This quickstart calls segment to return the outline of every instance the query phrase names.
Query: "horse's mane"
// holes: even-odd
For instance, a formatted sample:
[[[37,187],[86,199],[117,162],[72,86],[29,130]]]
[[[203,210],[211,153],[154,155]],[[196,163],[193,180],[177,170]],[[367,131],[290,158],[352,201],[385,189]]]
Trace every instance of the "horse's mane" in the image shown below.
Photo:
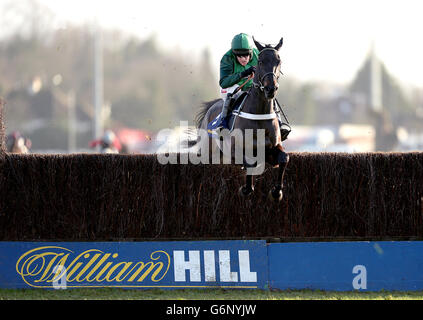
[[[216,99],[211,101],[205,102],[204,101],[200,107],[200,111],[197,114],[195,118],[195,123],[197,128],[200,128],[202,122],[205,117],[205,116],[208,111],[214,104],[220,100],[221,99]]]

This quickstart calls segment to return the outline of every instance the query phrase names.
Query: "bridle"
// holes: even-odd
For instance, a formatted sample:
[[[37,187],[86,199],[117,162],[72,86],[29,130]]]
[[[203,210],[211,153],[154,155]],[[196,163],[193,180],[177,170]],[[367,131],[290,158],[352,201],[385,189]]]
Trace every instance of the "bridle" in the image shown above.
[[[243,112],[242,111],[243,106],[245,101],[249,94],[244,98],[238,111],[236,111],[236,110],[232,112],[236,117],[241,117],[246,119],[255,120],[271,120],[277,118],[276,113],[272,111],[271,113],[267,114],[255,114]],[[268,72],[261,76],[257,84],[253,79],[253,86],[258,89],[262,92],[264,92],[265,87],[263,86],[263,82],[266,77],[268,76],[272,76],[272,77],[277,79],[278,81],[278,76],[273,72]],[[260,54],[264,52],[269,50],[278,52],[276,51],[279,51],[275,49],[270,47],[268,47],[261,50],[258,55],[260,58]],[[276,81],[276,89],[278,88],[278,84]],[[235,122],[234,120],[233,124],[233,126]],[[231,131],[234,128],[232,127]]]
[[[280,78],[273,72],[267,72],[269,73],[265,73],[262,77],[261,75],[259,82],[258,80],[258,83],[253,81],[253,86],[263,92],[265,87],[263,85],[264,80],[267,76],[272,75],[273,78],[276,78],[277,81]],[[265,48],[260,51],[258,56],[260,57],[261,54],[265,51],[269,51],[269,50],[278,52],[276,51],[278,50],[268,47],[270,48]],[[278,85],[276,81],[276,85],[278,88]],[[259,61],[260,63],[260,60]]]

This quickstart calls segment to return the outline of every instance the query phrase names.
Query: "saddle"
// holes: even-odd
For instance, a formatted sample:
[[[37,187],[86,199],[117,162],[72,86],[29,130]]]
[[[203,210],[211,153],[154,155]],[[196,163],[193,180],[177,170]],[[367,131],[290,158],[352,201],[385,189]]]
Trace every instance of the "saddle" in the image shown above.
[[[228,112],[227,121],[228,119],[228,125],[230,129],[230,131],[232,131],[235,118],[234,111],[238,112],[242,105],[242,104],[248,93],[249,92],[242,92],[231,104],[229,107]],[[208,124],[207,129],[209,137],[217,137],[216,132],[216,127],[217,129],[221,115],[219,112],[219,115],[213,120]]]
[[[239,113],[245,99],[248,93],[249,92],[244,92],[236,98],[229,107],[228,114],[228,127],[230,128],[230,132],[232,132],[235,119],[236,115],[233,113]],[[288,137],[291,131],[291,127],[287,118],[277,100],[275,100],[277,105],[277,109],[275,111],[277,115],[279,123],[281,136],[281,141],[285,141]],[[216,130],[220,121],[221,114],[219,114],[214,120],[209,123],[207,129],[209,137],[213,137],[214,138],[218,137]],[[281,114],[282,114],[286,122],[282,120]]]

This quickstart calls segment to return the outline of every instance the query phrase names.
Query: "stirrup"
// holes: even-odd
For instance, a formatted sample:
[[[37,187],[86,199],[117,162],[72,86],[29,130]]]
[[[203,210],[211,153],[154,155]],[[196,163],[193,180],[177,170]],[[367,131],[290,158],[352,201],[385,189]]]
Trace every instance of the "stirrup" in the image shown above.
[[[217,124],[216,129],[218,130],[225,129],[229,129],[229,125],[227,119],[227,117],[221,117],[220,122]]]

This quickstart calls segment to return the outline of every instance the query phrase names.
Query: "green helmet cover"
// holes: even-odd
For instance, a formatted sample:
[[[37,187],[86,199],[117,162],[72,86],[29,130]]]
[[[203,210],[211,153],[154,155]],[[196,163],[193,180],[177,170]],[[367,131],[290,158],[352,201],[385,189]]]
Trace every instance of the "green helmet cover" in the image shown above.
[[[252,53],[253,45],[252,39],[246,34],[244,33],[240,33],[235,36],[232,41],[231,46],[232,52],[235,54],[250,54]]]

